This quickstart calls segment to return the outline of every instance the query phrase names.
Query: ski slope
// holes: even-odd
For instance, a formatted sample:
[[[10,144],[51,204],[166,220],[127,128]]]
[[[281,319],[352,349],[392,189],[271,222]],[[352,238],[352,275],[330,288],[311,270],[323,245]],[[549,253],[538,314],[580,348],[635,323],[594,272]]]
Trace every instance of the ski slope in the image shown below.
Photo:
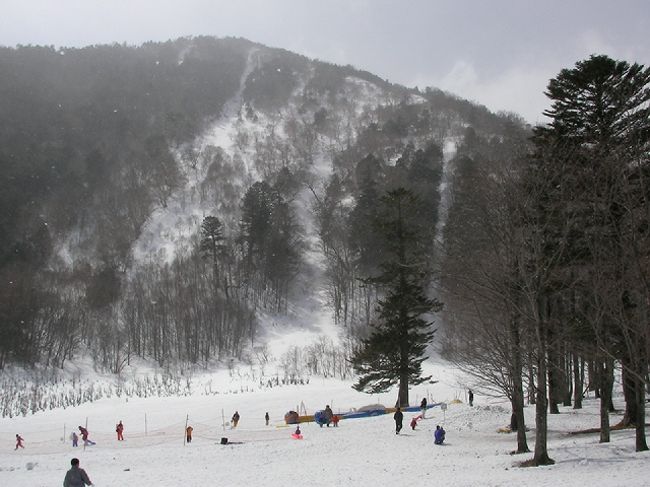
[[[418,404],[422,397],[449,403],[446,411],[431,409],[413,432],[408,425],[414,413],[405,413],[403,433],[395,435],[392,415],[342,420],[338,428],[321,428],[313,423],[301,424],[304,440],[291,439],[294,428],[283,425],[282,418],[286,411],[304,407],[309,414],[330,404],[336,413],[369,404],[393,405],[395,393],[371,396],[354,391],[347,382],[313,379],[308,384],[286,386],[263,390],[204,395],[196,393],[188,397],[103,399],[74,408],[52,410],[25,417],[0,419],[0,485],[15,487],[60,486],[72,456],[78,457],[96,486],[149,485],[168,487],[184,485],[271,486],[384,486],[405,485],[502,486],[509,485],[538,486],[576,485],[647,486],[650,453],[634,453],[634,431],[613,431],[611,444],[598,444],[598,434],[568,435],[570,431],[598,426],[598,401],[588,397],[583,410],[562,409],[562,414],[549,416],[549,452],[556,465],[539,468],[518,468],[517,463],[533,455],[510,455],[516,444],[515,435],[496,432],[510,420],[508,402],[476,394],[474,408],[465,404],[464,378],[442,361],[426,363],[426,368],[439,382],[411,389],[411,404]],[[62,441],[72,428],[86,423],[97,446],[73,448],[68,440]],[[444,424],[448,439],[442,447],[432,444],[436,424]],[[526,407],[530,448],[534,447],[534,406]],[[195,428],[192,444],[183,444],[186,419]],[[114,430],[119,419],[125,423],[125,442],[117,442]],[[242,415],[238,429],[230,429],[229,420],[236,409]],[[16,432],[25,438],[25,450],[13,451]],[[264,426],[264,414],[268,411],[272,424]],[[220,445],[222,436],[236,444]],[[622,398],[618,397],[615,406],[623,407]],[[225,374],[220,381],[235,380]],[[620,418],[613,414],[612,424]]]

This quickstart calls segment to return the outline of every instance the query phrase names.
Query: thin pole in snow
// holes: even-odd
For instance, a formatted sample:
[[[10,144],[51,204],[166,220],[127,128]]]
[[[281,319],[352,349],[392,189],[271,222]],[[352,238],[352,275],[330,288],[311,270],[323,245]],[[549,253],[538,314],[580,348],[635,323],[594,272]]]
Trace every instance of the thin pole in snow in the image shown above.
[[[87,431],[88,421],[88,417],[86,417],[85,422],[85,427]],[[87,441],[84,440],[83,450],[85,451]]]
[[[225,415],[223,407],[222,410],[222,428],[224,432],[226,428],[225,427]]]
[[[189,418],[189,414],[187,414],[186,419],[185,428],[183,436],[184,440],[184,447],[186,444],[187,433],[187,429]]]
[[[64,422],[63,435],[62,441],[65,443],[66,437],[66,426]]]
[[[145,411],[144,418],[145,431],[145,435],[146,437],[148,432],[147,423],[147,415]]]

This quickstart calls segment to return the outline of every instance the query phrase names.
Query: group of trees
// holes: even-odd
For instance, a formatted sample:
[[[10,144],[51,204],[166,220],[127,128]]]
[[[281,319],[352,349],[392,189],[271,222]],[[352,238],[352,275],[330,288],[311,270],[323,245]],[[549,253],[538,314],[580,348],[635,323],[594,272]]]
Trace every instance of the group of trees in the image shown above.
[[[485,386],[505,392],[512,401],[512,427],[518,431],[518,452],[528,451],[523,420],[524,391],[527,387],[530,401],[536,403],[535,464],[551,463],[546,446],[546,412],[558,413],[558,403],[579,408],[586,387],[596,390],[601,399],[601,441],[609,441],[609,416],[615,367],[620,367],[627,408],[623,423],[636,426],[636,450],[646,450],[644,404],[650,354],[650,328],[648,321],[650,162],[648,155],[650,136],[650,69],[601,56],[594,56],[562,71],[547,87],[552,106],[546,113],[552,123],[536,129],[532,139],[514,129],[509,136],[490,140],[468,133],[457,157],[449,219],[445,232],[445,257],[441,271],[449,326],[445,352]]]

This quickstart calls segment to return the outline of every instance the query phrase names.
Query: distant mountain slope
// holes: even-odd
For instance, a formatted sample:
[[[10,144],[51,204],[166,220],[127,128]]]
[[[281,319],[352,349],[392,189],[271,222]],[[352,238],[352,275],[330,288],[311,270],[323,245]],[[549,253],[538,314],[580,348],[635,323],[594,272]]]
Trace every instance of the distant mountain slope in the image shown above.
[[[0,49],[0,251],[0,369],[7,363],[59,365],[88,348],[100,367],[117,372],[134,356],[153,359],[162,365],[177,361],[205,364],[263,347],[269,337],[279,335],[268,327],[274,322],[310,327],[307,310],[320,308],[313,336],[330,335],[336,322],[352,340],[372,311],[372,299],[356,286],[360,272],[355,261],[343,275],[337,267],[343,262],[337,250],[351,250],[340,232],[347,232],[352,210],[359,202],[367,176],[382,190],[401,181],[418,187],[430,206],[432,235],[439,220],[439,205],[455,146],[468,132],[498,139],[509,129],[523,130],[520,122],[434,89],[420,91],[393,84],[349,66],[340,67],[244,40],[198,37],[132,47],[121,45],[66,49],[27,46]],[[218,226],[209,234],[206,217],[216,217]],[[351,344],[336,350],[344,360]]]

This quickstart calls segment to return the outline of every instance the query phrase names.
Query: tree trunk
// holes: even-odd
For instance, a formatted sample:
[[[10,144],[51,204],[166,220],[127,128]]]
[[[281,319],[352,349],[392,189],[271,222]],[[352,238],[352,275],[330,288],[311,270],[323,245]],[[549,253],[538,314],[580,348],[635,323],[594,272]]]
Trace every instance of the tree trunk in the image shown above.
[[[547,351],[548,359],[548,396],[549,414],[559,414],[558,403],[558,399],[560,395],[560,388],[559,365],[558,360],[559,356],[556,345],[554,344],[555,338],[555,334],[549,330],[548,333]]]
[[[581,372],[581,366],[583,362],[574,351],[572,354],[573,369],[574,383],[574,409],[582,409],[582,400],[583,382],[583,378]]]
[[[607,359],[599,365],[598,375],[600,380],[599,388],[601,392],[600,397],[600,443],[608,443],[610,440],[609,403],[611,402],[611,397],[612,385],[609,381],[613,382],[613,363],[611,359]]]
[[[408,374],[402,374],[400,378],[399,387],[398,397],[396,407],[408,407],[409,403],[408,378]]]
[[[547,406],[548,402],[547,395],[546,377],[547,373],[546,359],[544,350],[541,346],[538,351],[537,368],[536,410],[535,418],[536,424],[535,445],[533,462],[536,466],[553,464],[555,462],[548,456],[547,445]]]
[[[641,355],[636,358],[635,363],[638,365],[634,379],[636,384],[635,391],[636,408],[637,416],[635,417],[636,429],[636,452],[647,451],[648,449],[645,432],[645,385],[642,379],[645,375],[647,370],[642,353],[644,351],[640,351]]]
[[[535,416],[536,428],[533,464],[537,466],[554,464],[554,461],[548,456],[547,443],[548,424],[547,423],[547,409],[548,405],[546,380],[547,376],[547,361],[548,341],[546,325],[543,318],[545,316],[544,309],[544,296],[538,296],[536,304],[537,310],[536,336],[537,340],[536,362],[537,372],[536,405]]]
[[[530,451],[527,444],[526,432],[524,414],[524,398],[522,372],[521,346],[520,333],[517,318],[513,316],[510,321],[510,339],[512,347],[512,376],[513,384],[512,407],[511,430],[517,431],[517,449],[516,453],[525,453]]]
[[[638,417],[637,404],[638,406],[636,387],[636,382],[634,376],[630,372],[631,363],[628,359],[624,358],[622,362],[622,376],[623,390],[625,401],[625,411],[624,416],[621,422],[621,426],[626,426],[636,425],[636,418]]]

